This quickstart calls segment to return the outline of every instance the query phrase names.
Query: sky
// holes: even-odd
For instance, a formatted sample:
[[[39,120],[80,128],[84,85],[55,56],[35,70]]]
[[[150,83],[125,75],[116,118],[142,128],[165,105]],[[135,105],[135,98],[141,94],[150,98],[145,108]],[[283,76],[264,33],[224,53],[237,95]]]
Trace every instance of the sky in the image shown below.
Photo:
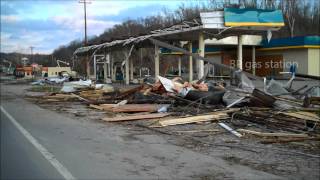
[[[1,0],[1,52],[9,52],[30,53],[30,46],[34,47],[33,53],[50,54],[56,48],[62,45],[66,45],[73,40],[83,40],[84,36],[84,15],[83,4],[79,3],[79,0]],[[184,1],[180,0],[129,0],[125,1],[121,0],[89,0],[92,2],[87,5],[87,18],[88,36],[98,35],[102,33],[107,29],[115,25],[120,23],[129,18],[134,19],[147,16],[161,14],[164,7],[169,10],[173,10],[179,7]]]

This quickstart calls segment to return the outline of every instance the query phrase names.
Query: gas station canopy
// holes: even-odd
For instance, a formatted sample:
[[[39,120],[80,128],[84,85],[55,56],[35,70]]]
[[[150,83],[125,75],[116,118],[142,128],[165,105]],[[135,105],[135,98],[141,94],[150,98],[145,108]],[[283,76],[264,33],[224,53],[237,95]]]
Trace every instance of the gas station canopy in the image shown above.
[[[220,39],[231,36],[248,35],[260,35],[268,31],[275,31],[280,29],[284,24],[282,14],[280,10],[270,10],[248,9],[226,8],[222,11],[204,12],[200,14],[200,19],[194,19],[191,21],[184,21],[181,23],[167,28],[151,31],[151,34],[135,37],[130,37],[129,39],[117,40],[96,45],[78,48],[73,54],[78,56],[98,53],[103,51],[108,52],[116,50],[120,50],[133,44],[137,47],[153,47],[153,43],[150,40],[151,38],[169,42],[190,41],[198,41],[200,33],[204,35],[204,39]]]

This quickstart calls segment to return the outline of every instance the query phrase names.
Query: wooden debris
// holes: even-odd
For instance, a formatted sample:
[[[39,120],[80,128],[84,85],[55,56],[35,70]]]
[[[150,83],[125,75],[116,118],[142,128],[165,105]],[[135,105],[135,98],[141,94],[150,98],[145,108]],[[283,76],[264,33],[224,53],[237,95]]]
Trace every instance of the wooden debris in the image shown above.
[[[198,130],[192,130],[180,131],[176,131],[174,132],[183,133],[191,133],[206,132],[220,132],[220,130],[216,129],[200,129]]]
[[[282,101],[283,101],[295,104],[301,106],[303,105],[303,103],[298,101],[294,99],[290,99],[282,97],[275,97],[275,99]]]
[[[60,102],[62,100],[56,99],[46,99],[43,101],[48,102]]]
[[[282,143],[297,142],[308,140],[312,140],[319,141],[320,139],[320,137],[301,137],[297,138],[297,137],[295,138],[290,138],[282,139],[284,138],[278,139],[267,139],[260,142],[263,144],[267,144],[278,143]]]
[[[298,112],[282,112],[279,114],[285,114],[283,115],[290,116],[296,118],[307,120],[311,121],[320,122],[320,119],[316,114],[308,112],[300,111]]]
[[[128,112],[126,113],[135,112],[154,112],[158,111],[159,108],[163,106],[169,106],[166,104],[161,104],[163,105],[155,104],[125,104],[121,105],[117,104],[100,104],[99,106],[104,110],[112,112],[118,112],[116,113],[123,112]]]
[[[116,107],[116,104],[102,104],[98,105],[100,106],[107,109],[110,108],[108,109]]]
[[[110,122],[128,121],[136,120],[149,119],[161,118],[167,116],[171,114],[172,113],[156,113],[152,114],[148,114],[140,115],[142,114],[136,115],[125,116],[119,117],[115,117],[111,118],[107,117],[102,119],[102,120]]]
[[[271,111],[254,111],[250,110],[246,113],[238,113],[234,115],[234,118],[242,119],[251,122],[261,125],[265,127],[270,128],[276,130],[284,130],[296,133],[300,133],[304,131],[306,127],[305,120],[296,118],[289,118],[288,116],[282,115],[278,113],[274,113]]]
[[[81,91],[79,94],[79,96],[83,97],[81,98],[92,100],[96,100],[102,97],[103,96],[103,92],[105,91],[101,90],[88,90],[86,91]]]
[[[103,107],[98,105],[90,104],[89,107],[100,110],[104,110]]]
[[[90,101],[80,96],[73,93],[71,93],[71,95],[77,98],[86,102],[90,102]]]
[[[182,118],[177,118],[173,119],[165,120],[159,122],[161,126],[166,126],[177,125],[193,123],[209,121],[216,120],[225,119],[229,118],[228,114],[221,112],[215,112],[215,113],[207,115],[194,116]]]
[[[66,94],[56,94],[54,95],[48,96],[44,96],[41,98],[46,99],[75,99],[76,97],[72,95]]]
[[[272,107],[274,103],[276,100],[273,96],[269,95],[264,92],[257,89],[254,89],[252,95],[250,99],[250,105],[253,106],[258,107],[256,106],[261,107]]]
[[[140,85],[140,86],[129,89],[119,93],[121,94],[116,98],[119,99],[123,99],[130,95],[135,93],[139,91],[143,88],[143,85]]]
[[[316,105],[320,105],[320,97],[311,97],[307,95],[307,97],[306,95],[303,102],[303,106],[305,107],[309,107],[311,104]]]
[[[246,134],[250,134],[262,137],[292,137],[299,138],[304,137],[302,138],[306,137],[310,137],[306,134],[300,134],[284,133],[267,133],[250,130],[244,129],[238,129],[238,131]]]
[[[120,106],[111,109],[112,112],[156,112],[161,106],[162,105],[154,104],[128,104]]]

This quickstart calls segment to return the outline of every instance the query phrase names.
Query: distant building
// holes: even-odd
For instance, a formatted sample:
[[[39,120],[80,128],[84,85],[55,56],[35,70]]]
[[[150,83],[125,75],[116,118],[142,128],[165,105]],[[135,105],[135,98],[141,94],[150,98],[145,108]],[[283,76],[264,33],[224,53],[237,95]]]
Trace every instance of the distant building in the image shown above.
[[[15,74],[16,77],[33,78],[33,67],[29,66],[26,66],[22,67],[16,67]]]
[[[72,74],[71,68],[69,67],[42,67],[42,76],[45,77],[55,77],[59,76],[60,73],[65,72],[69,74]]]

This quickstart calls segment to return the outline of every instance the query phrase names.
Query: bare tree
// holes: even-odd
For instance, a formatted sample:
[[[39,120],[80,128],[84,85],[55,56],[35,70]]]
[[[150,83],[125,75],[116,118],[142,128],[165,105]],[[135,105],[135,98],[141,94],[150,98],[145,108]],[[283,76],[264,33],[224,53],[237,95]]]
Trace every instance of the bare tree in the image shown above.
[[[290,36],[292,37],[294,36],[295,22],[296,20],[295,15],[297,12],[298,8],[297,3],[298,5],[297,0],[283,0],[282,2],[282,6],[285,17],[288,24],[289,32],[290,32]]]

